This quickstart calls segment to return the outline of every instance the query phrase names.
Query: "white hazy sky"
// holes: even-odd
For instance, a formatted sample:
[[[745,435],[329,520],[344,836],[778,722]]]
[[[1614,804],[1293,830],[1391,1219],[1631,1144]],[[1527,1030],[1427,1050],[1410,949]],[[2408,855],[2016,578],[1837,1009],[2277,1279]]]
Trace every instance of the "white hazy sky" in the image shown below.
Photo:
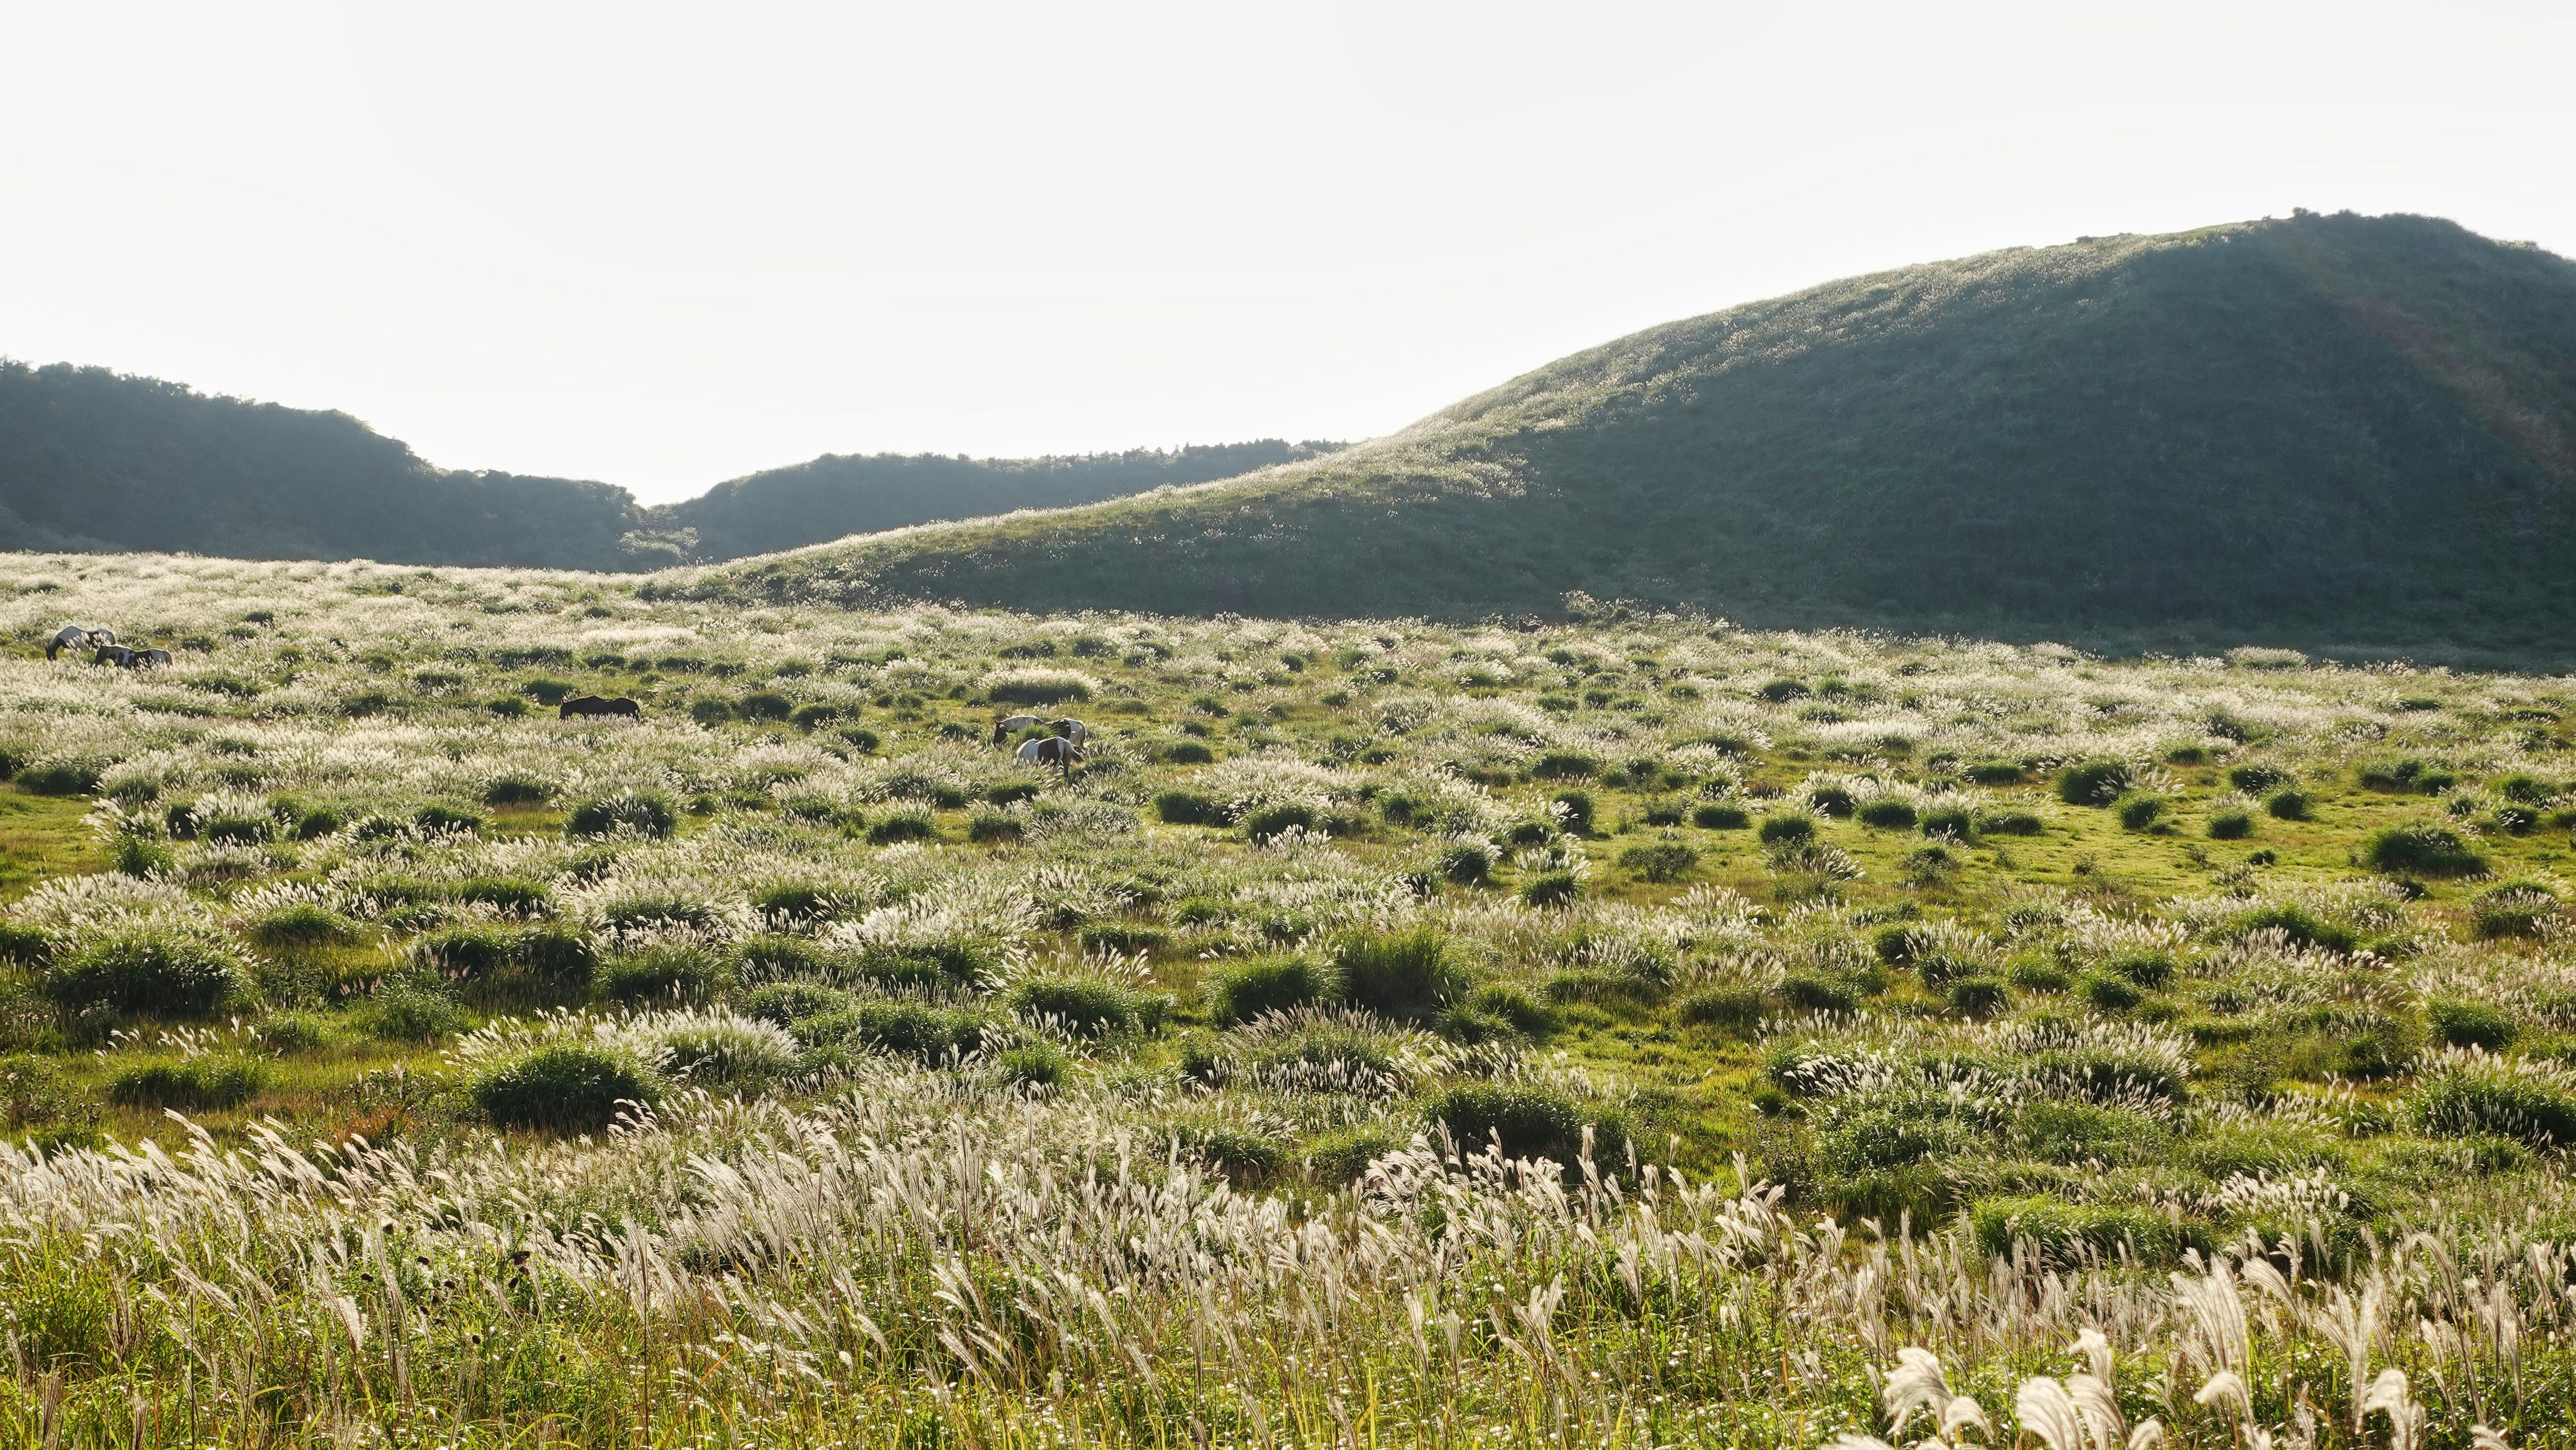
[[[444,465],[605,478],[656,502],[824,451],[1075,452],[1256,437],[1370,437],[1563,353],[1644,326],[1860,271],[2084,233],[2167,230],[2306,208],[2447,214],[2483,232],[2576,250],[2576,6],[2560,4],[2048,4],[1209,3],[781,4],[0,2],[0,357],[104,364],[261,399],[350,411]]]

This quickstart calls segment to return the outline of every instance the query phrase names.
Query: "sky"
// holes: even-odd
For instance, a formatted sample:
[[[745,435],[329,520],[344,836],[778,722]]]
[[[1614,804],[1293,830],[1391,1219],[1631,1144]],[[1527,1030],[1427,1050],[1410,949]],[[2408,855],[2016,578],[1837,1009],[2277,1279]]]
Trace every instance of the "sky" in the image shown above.
[[[866,3],[128,3],[0,1],[0,357],[109,366],[246,397],[351,412],[442,465],[610,480],[652,504],[822,452],[1073,453],[1250,439],[1374,437],[1563,354],[1644,327],[1860,272],[2004,247],[2317,210],[2418,211],[2576,255],[2576,8],[2562,4],[2053,4],[1413,3]]]

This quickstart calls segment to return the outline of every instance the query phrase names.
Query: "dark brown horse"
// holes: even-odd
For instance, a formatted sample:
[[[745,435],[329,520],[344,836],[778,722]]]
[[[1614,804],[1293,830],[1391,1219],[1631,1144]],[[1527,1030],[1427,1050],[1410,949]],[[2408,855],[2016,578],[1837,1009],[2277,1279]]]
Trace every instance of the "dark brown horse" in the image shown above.
[[[559,719],[570,719],[581,717],[616,717],[641,718],[640,703],[629,697],[606,698],[593,695],[583,695],[565,699],[559,707]]]

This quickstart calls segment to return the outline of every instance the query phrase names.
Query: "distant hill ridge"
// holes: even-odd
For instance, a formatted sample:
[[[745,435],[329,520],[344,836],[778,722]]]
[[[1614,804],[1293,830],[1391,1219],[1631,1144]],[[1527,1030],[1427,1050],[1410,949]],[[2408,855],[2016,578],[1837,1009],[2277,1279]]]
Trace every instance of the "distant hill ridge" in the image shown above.
[[[649,586],[714,597],[873,600],[922,597],[1018,607],[1359,616],[1555,613],[1569,593],[1709,609],[1747,623],[2157,639],[2429,640],[2576,655],[2576,552],[2576,263],[2432,218],[2300,215],[2166,236],[2119,236],[1897,269],[1655,328],[1552,363],[1371,443],[1230,482],[1038,515],[925,528],[672,576]]]
[[[933,455],[830,456],[729,481],[690,501],[646,509],[625,490],[605,483],[438,468],[351,416],[200,394],[180,384],[93,368],[0,361],[0,548],[185,552],[252,558],[373,558],[384,562],[635,570],[759,553],[934,520],[1084,503],[1170,484],[1189,484],[1323,455],[1340,444],[1273,440],[1096,455],[990,461]]]

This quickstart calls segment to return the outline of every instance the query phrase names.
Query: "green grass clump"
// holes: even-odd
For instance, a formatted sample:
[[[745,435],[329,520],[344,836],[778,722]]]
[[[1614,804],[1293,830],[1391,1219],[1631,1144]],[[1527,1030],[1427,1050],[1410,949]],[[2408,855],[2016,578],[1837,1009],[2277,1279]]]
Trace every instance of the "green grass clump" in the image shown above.
[[[1750,823],[1750,815],[1743,807],[1722,803],[1701,804],[1693,810],[1691,818],[1693,826],[1713,830],[1744,830]]]
[[[558,1041],[483,1067],[471,1079],[468,1092],[477,1108],[496,1126],[561,1133],[590,1133],[606,1128],[627,1104],[649,1108],[660,1100],[663,1085],[657,1072],[629,1053],[590,1043]]]
[[[997,1054],[993,1060],[995,1068],[1004,1080],[1022,1088],[1056,1088],[1071,1078],[1075,1070],[1073,1058],[1055,1043],[1040,1040],[1021,1044]]]
[[[2443,876],[2475,874],[2486,869],[2485,857],[2467,847],[2455,832],[2427,821],[2383,828],[2368,839],[2360,851],[2364,864],[2376,872]]]
[[[215,936],[171,928],[137,928],[100,934],[57,954],[44,979],[44,991],[56,1004],[73,1013],[186,1018],[205,1016],[245,998],[251,992],[249,962],[228,942]]]
[[[2226,809],[2211,813],[2206,824],[2206,831],[2210,838],[2218,840],[2238,840],[2252,836],[2255,826],[2251,813],[2238,809]]]
[[[1764,846],[1795,846],[1811,841],[1817,832],[1813,818],[1802,813],[1791,812],[1766,816],[1757,831],[1757,838]]]
[[[427,1043],[456,1035],[469,1026],[466,1014],[451,998],[425,985],[413,983],[391,983],[380,988],[357,1015],[363,1029],[371,1036],[389,1042]]]
[[[2554,890],[2539,882],[2517,880],[2504,882],[2480,892],[2471,903],[2471,922],[2474,933],[2481,939],[2528,938],[2541,936],[2544,924],[2556,918],[2560,903]]]
[[[2307,793],[2294,789],[2281,789],[2264,798],[2264,807],[2267,813],[2278,819],[2302,822],[2310,818],[2313,803]]]
[[[1185,825],[1218,825],[1223,823],[1224,812],[1221,804],[1212,797],[1203,793],[1180,789],[1158,792],[1152,799],[1152,806],[1158,820],[1166,824]]]
[[[2513,1045],[2520,1035],[2519,1024],[2512,1013],[2496,1005],[2457,998],[2437,997],[2425,1003],[2425,1017],[2434,1038],[2446,1046],[2500,1051]]]
[[[1676,842],[1662,842],[1626,848],[1617,860],[1620,867],[1649,882],[1667,883],[1677,880],[1698,864],[1699,854],[1692,847]]]
[[[307,902],[270,910],[244,924],[243,934],[257,945],[272,951],[350,946],[360,940],[360,928],[346,916],[318,904]]]
[[[1391,1018],[1426,1018],[1465,986],[1466,977],[1446,936],[1431,927],[1397,931],[1363,930],[1347,934],[1331,944],[1329,960],[1343,1000]]]
[[[1014,984],[1007,997],[1011,1008],[1023,1016],[1058,1025],[1086,1037],[1133,1030],[1144,1023],[1147,1008],[1135,990],[1098,977],[1028,977]]]
[[[1302,803],[1291,802],[1263,806],[1246,813],[1243,822],[1246,837],[1256,843],[1267,842],[1290,831],[1313,832],[1316,828],[1319,817],[1313,808]]]
[[[119,1070],[110,1077],[107,1090],[109,1100],[123,1106],[191,1112],[235,1108],[258,1094],[267,1081],[267,1069],[260,1060],[240,1054],[225,1053],[147,1063]]]
[[[1919,817],[1914,807],[1904,801],[1880,797],[1864,803],[1856,812],[1857,819],[1863,824],[1874,828],[1890,830],[1911,830],[1916,827]]]
[[[2422,1076],[2410,1103],[2425,1132],[2435,1137],[2490,1134],[2544,1149],[2576,1141],[2576,1094],[2552,1077],[2519,1070],[2506,1062],[2473,1060],[2445,1064]]]
[[[1330,971],[1304,956],[1256,957],[1219,972],[1210,980],[1207,991],[1210,1020],[1220,1026],[1236,1025],[1262,1015],[1325,1002],[1337,995],[1337,985]]]
[[[2122,828],[2141,832],[2155,826],[2170,811],[2170,804],[2161,794],[2137,793],[2122,797],[2116,804],[2116,814]]]
[[[2213,1239],[2204,1227],[2186,1223],[2171,1214],[2142,1206],[2074,1203],[2052,1197],[2036,1195],[1979,1200],[1968,1212],[1976,1242],[1989,1254],[2005,1255],[2019,1242],[2030,1245],[2042,1262],[2067,1267],[2088,1259],[2111,1259],[2127,1256],[2145,1264],[2160,1265],[2175,1261],[2185,1247],[2210,1248]]]
[[[602,836],[624,829],[654,840],[671,836],[678,816],[669,798],[657,792],[635,791],[582,800],[568,813],[565,830],[571,836]]]
[[[855,1002],[848,991],[811,981],[777,981],[755,988],[741,997],[735,1007],[746,1017],[785,1028],[807,1019],[849,1009]]]
[[[2111,761],[2091,761],[2068,766],[2060,772],[2056,785],[2057,798],[2070,806],[2106,806],[2117,800],[2131,788],[2133,775],[2128,765]]]
[[[2043,819],[2033,812],[2013,810],[1991,811],[1979,817],[1975,826],[1980,834],[2007,836],[2032,837],[2041,835],[2045,829]]]
[[[1593,1127],[1593,1158],[1607,1171],[1621,1171],[1626,1141],[1625,1124],[1615,1113],[1590,1112],[1562,1092],[1534,1085],[1467,1084],[1452,1088],[1433,1098],[1426,1108],[1427,1120],[1445,1130],[1463,1152],[1483,1152],[1498,1140],[1506,1158],[1546,1158],[1570,1168],[1583,1154],[1585,1126]]]

